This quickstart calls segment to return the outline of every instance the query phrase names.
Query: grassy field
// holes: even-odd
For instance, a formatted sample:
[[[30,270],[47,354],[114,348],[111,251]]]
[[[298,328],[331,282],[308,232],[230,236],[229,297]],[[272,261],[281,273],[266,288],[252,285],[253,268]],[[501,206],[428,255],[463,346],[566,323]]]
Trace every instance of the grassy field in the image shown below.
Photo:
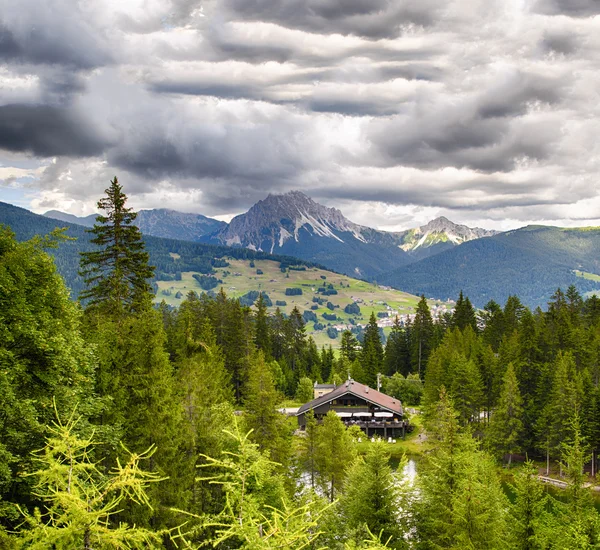
[[[577,270],[574,270],[575,275],[579,277],[597,282],[600,282],[600,275],[595,274],[593,273],[585,272]]]
[[[274,312],[276,308],[276,301],[285,301],[286,305],[279,308],[288,315],[295,306],[302,312],[309,309],[315,313],[319,322],[327,327],[346,325],[352,317],[357,324],[367,324],[371,312],[396,312],[401,315],[414,312],[419,297],[401,291],[384,289],[376,285],[316,268],[308,268],[304,271],[289,270],[285,273],[281,271],[279,262],[268,260],[254,260],[254,267],[249,266],[251,261],[228,259],[230,266],[223,268],[216,268],[216,277],[224,282],[216,288],[215,293],[222,286],[229,297],[240,297],[252,290],[265,292],[273,302],[270,312]],[[159,281],[156,301],[165,300],[169,305],[178,306],[189,291],[203,292],[200,285],[193,277],[193,272],[182,272],[182,281]],[[325,330],[314,331],[312,321],[307,326],[307,334],[311,334],[319,346],[332,344],[334,348],[339,346],[340,338],[330,339]],[[337,291],[336,295],[325,296],[317,293],[318,288],[330,284]],[[344,307],[356,301],[361,309],[360,314],[348,314],[344,312]],[[287,288],[302,289],[302,295],[288,296],[284,293]],[[336,314],[337,321],[328,321],[323,317],[323,313]],[[315,304],[312,300],[316,295],[326,301],[322,304]],[[327,301],[334,305],[334,310],[326,308]],[[311,310],[313,305],[318,305],[317,309]],[[431,307],[440,302],[431,302]]]

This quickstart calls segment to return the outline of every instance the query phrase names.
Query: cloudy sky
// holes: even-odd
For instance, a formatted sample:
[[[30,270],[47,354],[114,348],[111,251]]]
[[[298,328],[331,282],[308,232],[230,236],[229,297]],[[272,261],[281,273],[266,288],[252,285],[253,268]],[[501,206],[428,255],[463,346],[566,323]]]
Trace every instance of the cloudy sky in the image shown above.
[[[600,225],[600,0],[0,0],[0,199],[41,212],[53,209],[88,215],[113,175],[117,174],[135,208],[166,207],[228,219],[270,193],[299,189],[326,205],[339,207],[352,221],[384,229],[405,229],[442,214],[457,222],[504,230],[533,222],[566,225]]]

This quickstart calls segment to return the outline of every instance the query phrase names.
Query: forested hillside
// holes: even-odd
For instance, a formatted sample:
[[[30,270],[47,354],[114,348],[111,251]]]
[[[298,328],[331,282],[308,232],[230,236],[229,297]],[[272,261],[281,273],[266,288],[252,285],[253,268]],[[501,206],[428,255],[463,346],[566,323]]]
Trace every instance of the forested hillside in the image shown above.
[[[99,249],[81,256],[88,300],[84,310],[74,304],[47,251],[61,236],[18,242],[8,228],[0,229],[0,546],[9,549],[205,548],[260,550],[319,548],[339,550],[426,549],[567,549],[596,548],[600,540],[600,517],[593,498],[600,433],[600,299],[583,299],[574,287],[554,292],[547,310],[531,311],[512,295],[503,306],[491,301],[478,316],[469,298],[460,292],[453,313],[434,320],[424,297],[420,300],[414,321],[403,325],[398,320],[384,346],[373,314],[361,342],[345,331],[339,355],[316,347],[297,308],[288,316],[268,313],[263,294],[251,308],[221,292],[213,296],[189,293],[178,309],[152,306],[149,257],[115,178],[105,205],[110,214],[93,234]],[[296,433],[296,419],[278,412],[285,399],[303,403],[313,399],[313,382],[342,383],[349,376],[373,388],[382,373],[383,391],[421,412],[410,419],[418,433],[405,446],[367,439],[358,425],[351,425],[333,411],[321,418],[307,413],[305,432]],[[393,466],[390,450],[411,449],[419,463],[415,480],[402,475],[406,459]],[[557,499],[546,492],[538,477],[542,473],[564,486]]]
[[[593,273],[600,272],[600,228],[568,229],[564,228],[532,226],[472,241],[397,270],[381,278],[382,282],[412,293],[421,293],[441,299],[456,296],[462,289],[479,308],[491,299],[502,302],[512,294],[518,295],[523,302],[530,307],[545,306],[558,286],[564,288],[574,284],[582,293],[600,289],[600,285],[595,281],[582,279],[576,275],[575,270]]]
[[[156,267],[155,275],[158,280],[173,278],[183,271],[193,271],[205,274],[210,271],[216,260],[225,256],[242,259],[270,259],[289,265],[300,265],[311,266],[315,264],[284,256],[271,255],[263,252],[246,249],[196,243],[192,242],[145,236],[144,241],[150,256],[150,263]],[[63,222],[37,215],[27,210],[0,202],[0,223],[11,227],[18,240],[27,240],[36,235],[47,235],[57,227],[67,227],[65,235],[74,239],[63,242],[59,248],[49,251],[54,257],[58,271],[65,280],[74,297],[78,296],[83,289],[83,282],[78,273],[79,267],[79,253],[91,250],[90,235],[83,226]]]

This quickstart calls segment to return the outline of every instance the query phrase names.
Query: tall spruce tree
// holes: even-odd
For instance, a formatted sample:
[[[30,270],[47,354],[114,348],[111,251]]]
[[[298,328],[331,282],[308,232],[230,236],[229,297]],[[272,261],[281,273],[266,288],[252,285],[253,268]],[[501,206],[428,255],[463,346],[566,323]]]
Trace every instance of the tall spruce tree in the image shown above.
[[[422,295],[417,307],[410,334],[410,341],[411,365],[413,370],[416,370],[419,376],[423,376],[425,366],[429,357],[431,349],[434,330],[432,318],[425,296]]]
[[[512,455],[518,451],[520,447],[520,440],[523,429],[522,417],[523,413],[522,399],[520,393],[518,383],[512,363],[509,363],[504,377],[502,391],[496,408],[492,414],[489,429],[489,439],[490,445],[500,456],[509,455],[508,466],[512,461]]]
[[[463,297],[463,291],[461,290],[455,307],[452,319],[452,326],[460,330],[464,330],[469,326],[475,331],[477,331],[477,321],[474,309],[468,297]]]
[[[105,211],[107,215],[98,215],[94,227],[87,231],[95,235],[91,241],[99,249],[81,253],[80,272],[88,288],[80,296],[82,300],[87,300],[89,308],[101,308],[103,312],[116,315],[138,311],[146,308],[151,301],[151,287],[148,281],[154,274],[154,268],[148,265],[149,255],[144,249],[144,243],[138,227],[133,224],[137,215],[132,209],[125,206],[127,198],[115,176],[105,191],[106,196],[97,203],[99,209]]]
[[[366,525],[371,533],[381,535],[381,539],[385,541],[390,540],[389,548],[401,549],[409,547],[404,539],[404,530],[401,525],[398,510],[407,510],[409,502],[402,502],[401,482],[394,474],[389,462],[391,457],[384,441],[380,440],[370,444],[364,457],[359,456],[349,469],[344,486],[344,492],[340,501],[342,513],[346,526],[351,534],[358,534],[358,543]],[[404,466],[405,461],[399,465]]]
[[[383,360],[384,354],[376,318],[374,313],[371,313],[369,322],[365,330],[362,348],[361,357],[362,368],[364,369],[364,382],[372,387],[375,387],[378,373],[382,372],[383,368]]]
[[[323,488],[327,493],[332,503],[336,493],[342,489],[347,469],[355,457],[355,449],[351,437],[343,423],[334,411],[328,411],[319,430],[316,464],[320,479],[323,484]]]
[[[406,377],[410,371],[410,358],[406,330],[401,326],[398,316],[396,318],[386,342],[384,362],[385,366],[385,373],[389,376],[395,373],[399,373]]]

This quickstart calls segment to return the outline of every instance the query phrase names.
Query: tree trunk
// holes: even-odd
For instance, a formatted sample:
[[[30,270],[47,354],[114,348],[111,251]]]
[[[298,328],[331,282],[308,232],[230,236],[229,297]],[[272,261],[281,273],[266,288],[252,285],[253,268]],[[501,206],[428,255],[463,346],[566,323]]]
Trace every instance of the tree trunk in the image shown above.
[[[547,459],[546,476],[549,476],[550,463],[549,454],[549,448],[547,448]]]

